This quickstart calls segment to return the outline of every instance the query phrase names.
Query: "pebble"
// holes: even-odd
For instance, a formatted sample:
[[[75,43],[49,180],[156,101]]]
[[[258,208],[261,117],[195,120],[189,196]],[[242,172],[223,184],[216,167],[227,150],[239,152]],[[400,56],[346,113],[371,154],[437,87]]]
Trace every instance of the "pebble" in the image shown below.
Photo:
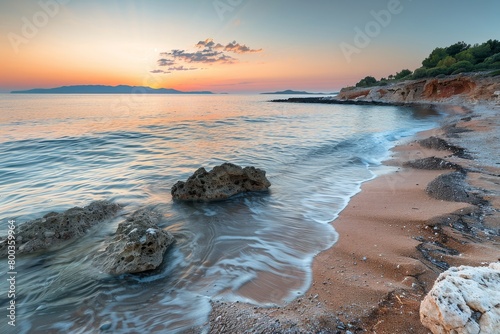
[[[100,327],[101,332],[102,331],[106,331],[110,329],[112,325],[111,322],[107,322],[103,323]]]

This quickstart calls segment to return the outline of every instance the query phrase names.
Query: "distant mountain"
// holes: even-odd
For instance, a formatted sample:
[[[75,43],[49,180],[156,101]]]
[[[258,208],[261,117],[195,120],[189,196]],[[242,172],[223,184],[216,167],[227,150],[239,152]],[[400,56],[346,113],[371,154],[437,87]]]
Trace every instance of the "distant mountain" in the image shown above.
[[[314,93],[303,91],[287,90],[283,90],[285,91],[270,92],[260,93],[263,94],[273,94],[290,95],[325,95],[325,93]]]
[[[18,91],[11,91],[12,94],[214,94],[209,91],[190,91],[186,92],[173,89],[158,88],[158,89],[142,86],[136,86],[120,85],[116,86],[96,85],[76,85],[72,86],[65,86],[45,89],[41,88]]]

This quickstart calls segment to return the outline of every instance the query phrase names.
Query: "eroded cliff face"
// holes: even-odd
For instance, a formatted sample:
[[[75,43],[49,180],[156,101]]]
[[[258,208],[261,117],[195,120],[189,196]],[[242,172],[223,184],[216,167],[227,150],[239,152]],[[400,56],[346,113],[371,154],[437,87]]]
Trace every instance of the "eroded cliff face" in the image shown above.
[[[343,100],[357,100],[372,101],[394,103],[451,103],[455,104],[460,103],[475,103],[480,100],[482,102],[500,103],[500,76],[493,77],[480,73],[449,76],[439,79],[436,78],[404,81],[390,85],[367,88],[345,88],[341,90],[337,98]]]

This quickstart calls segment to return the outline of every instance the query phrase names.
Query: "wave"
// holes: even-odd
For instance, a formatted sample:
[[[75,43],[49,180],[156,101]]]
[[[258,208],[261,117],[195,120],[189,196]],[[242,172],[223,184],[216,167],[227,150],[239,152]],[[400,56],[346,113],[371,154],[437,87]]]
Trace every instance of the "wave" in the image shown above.
[[[330,224],[360,189],[361,183],[374,177],[373,169],[388,157],[389,149],[402,139],[434,124],[432,120],[414,117],[403,109],[389,108],[383,111],[355,106],[276,105],[263,103],[256,97],[228,97],[205,99],[202,111],[194,109],[171,120],[149,109],[148,98],[126,121],[126,127],[69,135],[58,126],[44,125],[44,131],[53,130],[51,138],[34,137],[30,132],[33,124],[26,121],[12,122],[22,138],[0,141],[0,190],[2,202],[0,223],[3,227],[13,217],[18,223],[41,216],[50,211],[62,211],[76,205],[83,206],[94,200],[109,199],[126,204],[124,214],[146,206],[162,214],[160,226],[173,234],[178,242],[168,251],[161,267],[149,273],[115,278],[95,271],[90,266],[93,251],[105,246],[105,240],[115,229],[121,218],[111,221],[72,243],[62,252],[55,251],[19,259],[19,272],[23,272],[19,285],[22,331],[88,332],[98,330],[100,326],[110,326],[114,332],[143,329],[176,332],[194,325],[203,325],[210,309],[210,300],[238,300],[260,305],[281,305],[306,292],[311,280],[311,261],[317,253],[332,246],[339,236]],[[201,165],[209,168],[226,161],[242,165],[254,165],[267,171],[272,186],[268,194],[249,194],[218,203],[172,203],[169,188],[178,180],[185,179]],[[93,124],[82,115],[68,115],[66,127],[77,133],[82,128],[93,129]],[[221,115],[201,117],[199,113],[216,109],[221,110]],[[99,103],[109,104],[108,97],[100,97]],[[81,97],[70,97],[78,104]]]

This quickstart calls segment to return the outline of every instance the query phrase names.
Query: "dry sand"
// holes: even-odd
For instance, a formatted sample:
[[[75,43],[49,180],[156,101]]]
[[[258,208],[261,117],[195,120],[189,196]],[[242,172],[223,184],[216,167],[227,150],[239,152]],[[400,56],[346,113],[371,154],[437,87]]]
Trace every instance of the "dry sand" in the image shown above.
[[[313,283],[307,293],[284,307],[274,308],[261,308],[239,303],[215,302],[208,326],[212,333],[430,333],[421,324],[419,318],[419,304],[439,274],[449,266],[464,265],[479,265],[500,260],[500,156],[498,148],[500,125],[497,106],[469,111],[462,108],[448,109],[449,115],[443,128],[422,133],[413,141],[394,148],[393,159],[385,163],[399,170],[381,176],[362,185],[362,191],[354,197],[333,224],[340,236],[339,241],[331,248],[317,255],[313,263]],[[448,170],[425,170],[402,167],[406,161],[437,156],[461,166],[467,171],[467,193],[489,201],[488,205],[474,205],[431,198],[426,191],[427,185],[440,175],[452,171]],[[453,144],[463,147],[476,159],[472,160],[456,157],[449,151],[440,151],[422,147],[417,140],[436,135]],[[486,141],[490,151],[482,149]]]

